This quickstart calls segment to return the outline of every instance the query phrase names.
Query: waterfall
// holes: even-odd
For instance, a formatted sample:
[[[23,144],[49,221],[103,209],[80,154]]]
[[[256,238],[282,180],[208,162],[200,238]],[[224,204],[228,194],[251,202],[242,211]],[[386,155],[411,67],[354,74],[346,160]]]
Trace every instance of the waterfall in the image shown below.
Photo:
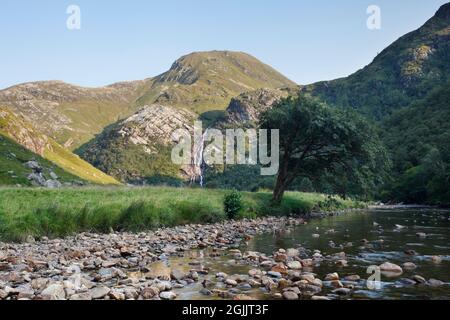
[[[198,178],[200,186],[203,187],[204,185],[203,168],[204,170],[204,160],[203,156],[204,150],[205,138],[208,132],[208,129],[206,129],[194,146],[194,157],[193,162],[194,172],[197,173],[198,171],[198,176],[197,175],[191,179],[191,182],[195,182]]]

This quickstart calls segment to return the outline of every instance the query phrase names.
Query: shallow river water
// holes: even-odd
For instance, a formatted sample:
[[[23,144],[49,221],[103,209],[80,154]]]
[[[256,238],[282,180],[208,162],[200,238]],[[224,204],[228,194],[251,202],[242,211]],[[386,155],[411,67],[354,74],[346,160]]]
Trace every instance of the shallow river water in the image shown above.
[[[281,248],[294,248],[303,247],[313,255],[314,250],[319,250],[324,256],[344,251],[347,255],[348,267],[339,267],[328,261],[315,265],[312,270],[322,281],[328,273],[338,272],[341,279],[347,275],[359,275],[362,280],[358,282],[351,296],[344,298],[359,299],[450,299],[450,211],[430,208],[410,208],[387,208],[353,212],[321,219],[313,219],[306,225],[299,226],[282,233],[258,235],[240,248],[243,252],[248,250],[261,252],[269,255]],[[217,272],[246,275],[253,267],[237,263],[230,254],[211,258],[206,251],[191,251],[184,257],[170,259],[170,267],[188,270],[192,267],[187,263],[195,260],[211,270],[204,278],[213,281]],[[403,274],[392,277],[381,275],[381,287],[376,290],[369,290],[365,281],[369,276],[366,269],[372,265],[379,265],[387,261],[400,265],[406,262],[412,262],[418,266],[413,270],[403,270]],[[201,295],[202,284],[197,283],[176,291],[179,299],[219,299],[216,297]],[[407,280],[415,275],[419,275],[427,280],[434,279],[442,281],[444,285],[434,287],[427,284],[419,285],[410,284]],[[272,299],[272,294],[261,287],[246,291],[244,287],[241,292],[259,299]],[[324,288],[320,295],[326,295],[331,298],[340,298],[331,294],[333,288],[324,281]],[[443,261],[433,261],[432,256],[439,256]],[[221,283],[215,285],[220,287]]]

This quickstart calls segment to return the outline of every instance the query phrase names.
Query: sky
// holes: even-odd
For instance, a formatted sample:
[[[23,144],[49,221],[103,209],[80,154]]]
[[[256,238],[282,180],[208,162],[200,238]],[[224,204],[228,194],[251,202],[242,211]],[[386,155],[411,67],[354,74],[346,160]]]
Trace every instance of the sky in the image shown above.
[[[89,87],[103,86],[119,81],[143,79],[157,75],[169,69],[172,63],[181,56],[196,51],[221,50],[244,51],[270,65],[298,84],[305,84],[347,76],[370,63],[377,54],[401,36],[422,26],[447,0],[238,0],[94,0],[42,0],[38,1],[22,0],[2,0],[0,6],[0,89],[24,82],[43,80],[58,80]],[[381,11],[381,29],[371,30],[367,27],[367,8],[371,5],[377,5]],[[67,9],[71,4],[80,7],[80,29],[73,30],[67,29]]]

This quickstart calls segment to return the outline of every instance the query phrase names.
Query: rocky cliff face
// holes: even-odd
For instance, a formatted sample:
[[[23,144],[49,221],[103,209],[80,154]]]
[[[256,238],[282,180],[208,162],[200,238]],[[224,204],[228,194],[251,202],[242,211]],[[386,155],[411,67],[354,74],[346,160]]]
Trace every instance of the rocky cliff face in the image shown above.
[[[266,111],[288,94],[287,90],[267,89],[261,89],[253,91],[246,92],[231,100],[231,102],[227,110],[225,121],[226,123],[239,125],[257,123],[262,112]]]
[[[153,147],[156,145],[169,145],[173,143],[172,136],[173,132],[178,129],[185,129],[192,133],[194,122],[197,117],[194,113],[184,109],[178,109],[166,106],[158,105],[152,105],[146,106],[141,109],[135,114],[120,123],[117,129],[118,135],[127,140],[132,144],[144,146],[146,151],[150,153],[156,153],[159,151]]]
[[[107,129],[99,136],[78,151],[83,158],[92,163],[97,167],[126,182],[142,181],[155,176],[164,176],[183,179],[195,179],[199,173],[197,167],[188,165],[181,167],[172,163],[170,158],[172,146],[176,143],[172,136],[176,129],[184,129],[193,134],[194,123],[198,116],[189,110],[155,104],[141,108],[138,112],[126,119],[119,122]]]

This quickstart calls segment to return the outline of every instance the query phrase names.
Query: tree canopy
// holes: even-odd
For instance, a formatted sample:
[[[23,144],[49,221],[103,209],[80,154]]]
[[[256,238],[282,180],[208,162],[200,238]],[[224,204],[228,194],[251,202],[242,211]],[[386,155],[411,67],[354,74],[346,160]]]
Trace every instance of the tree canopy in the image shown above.
[[[285,99],[262,115],[260,122],[260,127],[266,129],[280,129],[280,166],[274,190],[273,200],[275,204],[280,202],[286,189],[298,178],[307,178],[313,182],[328,177],[328,181],[335,186],[341,195],[346,196],[351,188],[358,188],[368,193],[372,192],[371,187],[377,184],[377,180],[385,178],[384,172],[389,165],[389,160],[376,132],[369,123],[353,111],[331,108],[315,99],[303,95]]]

